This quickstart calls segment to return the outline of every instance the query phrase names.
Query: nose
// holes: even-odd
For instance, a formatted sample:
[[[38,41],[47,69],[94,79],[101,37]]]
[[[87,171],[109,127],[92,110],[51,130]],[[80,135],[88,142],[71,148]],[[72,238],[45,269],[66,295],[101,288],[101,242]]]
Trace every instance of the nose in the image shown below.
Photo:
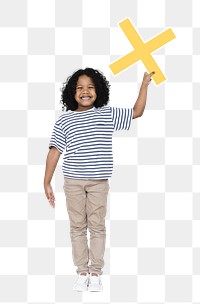
[[[86,87],[84,88],[83,89],[83,93],[88,93],[88,88]]]

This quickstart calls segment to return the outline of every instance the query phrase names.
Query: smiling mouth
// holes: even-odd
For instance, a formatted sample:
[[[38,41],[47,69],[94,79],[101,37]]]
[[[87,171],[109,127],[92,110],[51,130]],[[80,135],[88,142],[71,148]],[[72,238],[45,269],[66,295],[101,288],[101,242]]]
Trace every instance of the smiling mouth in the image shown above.
[[[85,101],[90,100],[92,98],[89,96],[82,96],[81,99]]]

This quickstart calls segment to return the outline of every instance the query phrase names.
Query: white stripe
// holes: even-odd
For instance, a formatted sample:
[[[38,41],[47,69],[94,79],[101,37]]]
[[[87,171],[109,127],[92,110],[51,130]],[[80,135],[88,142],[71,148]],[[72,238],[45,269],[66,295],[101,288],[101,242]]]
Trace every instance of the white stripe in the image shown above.
[[[87,111],[79,112],[68,111],[60,116],[56,122],[54,127],[49,145],[49,147],[54,146],[62,153],[65,150],[62,169],[65,177],[88,179],[88,178],[95,179],[109,178],[112,174],[113,165],[112,146],[112,136],[114,131],[119,130],[129,130],[132,118],[132,108],[127,109],[125,108],[117,108],[106,106],[101,108],[93,108]]]

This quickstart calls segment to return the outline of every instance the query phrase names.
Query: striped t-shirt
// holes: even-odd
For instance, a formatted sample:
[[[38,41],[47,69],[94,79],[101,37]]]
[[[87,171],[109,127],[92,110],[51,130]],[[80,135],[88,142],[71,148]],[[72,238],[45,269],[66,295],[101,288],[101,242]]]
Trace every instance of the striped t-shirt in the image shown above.
[[[129,130],[131,124],[133,112],[133,108],[119,108],[107,106],[96,108],[94,107],[88,110],[79,112],[73,111],[68,111],[59,117],[54,126],[49,145],[49,149],[53,146],[57,148],[62,153],[64,152],[62,169],[64,177],[79,179],[106,179],[111,177],[113,168],[112,141],[113,132],[119,130]]]

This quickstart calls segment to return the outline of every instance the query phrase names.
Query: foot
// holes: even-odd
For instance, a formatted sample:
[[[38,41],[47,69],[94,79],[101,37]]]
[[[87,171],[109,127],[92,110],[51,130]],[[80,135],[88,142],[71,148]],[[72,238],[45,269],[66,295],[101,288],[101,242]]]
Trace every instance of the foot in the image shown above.
[[[94,292],[98,292],[103,290],[103,288],[101,280],[100,275],[96,274],[97,273],[93,273],[91,274],[90,274],[89,278],[89,282],[88,291]]]
[[[87,291],[88,288],[89,276],[87,273],[82,273],[78,275],[78,278],[73,287],[73,290],[76,291]]]

